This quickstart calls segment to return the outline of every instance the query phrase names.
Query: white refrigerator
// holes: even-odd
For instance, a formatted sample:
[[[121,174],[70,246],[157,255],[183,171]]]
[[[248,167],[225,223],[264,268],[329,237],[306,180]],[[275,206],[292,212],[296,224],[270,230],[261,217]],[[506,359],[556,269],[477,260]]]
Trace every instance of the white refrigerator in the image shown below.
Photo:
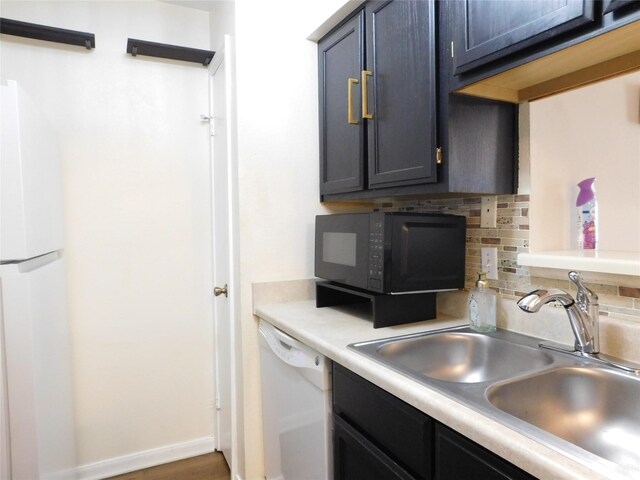
[[[75,478],[76,452],[69,325],[66,312],[60,151],[56,134],[36,106],[14,80],[0,86],[0,362],[0,478],[4,480],[65,479]]]

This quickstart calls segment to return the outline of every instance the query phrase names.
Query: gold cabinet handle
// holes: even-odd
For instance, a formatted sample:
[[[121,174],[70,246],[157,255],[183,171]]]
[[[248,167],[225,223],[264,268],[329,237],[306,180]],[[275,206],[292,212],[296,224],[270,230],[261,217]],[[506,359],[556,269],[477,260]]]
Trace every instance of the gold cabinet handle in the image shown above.
[[[367,77],[372,76],[373,72],[366,70],[361,71],[362,105],[362,119],[373,119],[373,114],[368,112],[368,86]]]
[[[222,288],[218,287],[215,287],[214,290],[214,296],[219,297],[217,296],[223,295],[226,297],[228,297],[228,285],[226,284]]]
[[[355,119],[353,113],[353,85],[357,85],[359,83],[358,79],[352,78],[348,78],[348,100],[347,98],[348,122],[350,124],[359,124],[358,119]]]

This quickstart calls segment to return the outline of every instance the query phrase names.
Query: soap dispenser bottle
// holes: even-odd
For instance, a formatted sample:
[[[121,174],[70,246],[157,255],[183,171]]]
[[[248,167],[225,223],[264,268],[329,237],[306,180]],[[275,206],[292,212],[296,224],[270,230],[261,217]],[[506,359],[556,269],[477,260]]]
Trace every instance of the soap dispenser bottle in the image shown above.
[[[469,303],[469,311],[470,329],[480,332],[492,332],[496,330],[496,310],[497,296],[495,291],[490,288],[486,279],[487,272],[479,272],[477,280],[475,284],[476,288],[471,289]]]

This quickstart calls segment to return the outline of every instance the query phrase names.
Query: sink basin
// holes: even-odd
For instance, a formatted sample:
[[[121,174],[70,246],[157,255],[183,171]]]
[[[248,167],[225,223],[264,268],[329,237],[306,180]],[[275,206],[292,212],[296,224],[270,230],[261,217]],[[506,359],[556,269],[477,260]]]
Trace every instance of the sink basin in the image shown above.
[[[497,408],[612,462],[640,470],[640,410],[638,402],[640,398],[640,378],[606,369],[568,366],[554,369],[491,387],[487,393],[488,400]]]
[[[454,328],[350,344],[350,348],[371,359],[414,379],[419,383],[450,397],[566,455],[607,478],[640,478],[640,376],[622,372],[596,359],[539,348],[539,339],[499,329],[491,334],[477,333],[467,327]]]
[[[505,341],[481,334],[456,332],[425,334],[403,338],[386,340],[356,345],[355,348],[362,351],[382,362],[413,376],[424,377],[451,382],[464,383],[478,383],[501,379],[549,365],[554,360],[548,354],[537,349]]]

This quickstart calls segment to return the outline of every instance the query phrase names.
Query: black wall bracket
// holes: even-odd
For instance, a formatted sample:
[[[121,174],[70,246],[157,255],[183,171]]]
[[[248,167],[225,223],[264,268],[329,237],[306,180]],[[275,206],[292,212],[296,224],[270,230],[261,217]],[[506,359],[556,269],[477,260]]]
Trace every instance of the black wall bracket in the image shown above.
[[[372,307],[371,311],[374,328],[378,328],[434,319],[436,318],[436,293],[416,293],[396,295],[386,294],[379,294],[345,287],[328,282],[318,281],[316,285],[316,308],[331,306],[370,302]]]
[[[88,49],[95,48],[95,35],[91,33],[65,29],[54,27],[30,23],[4,18],[0,18],[0,33],[10,35],[72,45],[82,46]]]
[[[191,48],[153,42],[129,38],[127,44],[126,52],[133,56],[142,55],[198,63],[204,66],[208,66],[216,52],[211,51]]]

